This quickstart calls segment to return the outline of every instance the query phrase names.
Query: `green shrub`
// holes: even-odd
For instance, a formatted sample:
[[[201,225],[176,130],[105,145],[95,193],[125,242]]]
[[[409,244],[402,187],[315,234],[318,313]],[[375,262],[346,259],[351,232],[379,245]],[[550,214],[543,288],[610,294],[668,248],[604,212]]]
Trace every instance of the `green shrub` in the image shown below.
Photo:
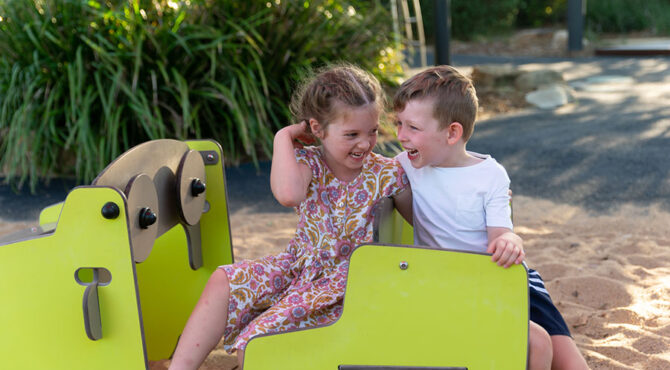
[[[520,0],[515,25],[518,28],[540,27],[553,26],[559,24],[565,24],[567,17],[567,6],[568,0]],[[586,2],[591,0],[582,0]]]
[[[33,187],[39,179],[55,175],[74,175],[81,181],[89,181],[111,160],[130,147],[147,140],[161,138],[181,139],[209,137],[221,141],[228,163],[270,155],[273,131],[289,122],[287,104],[294,81],[305,68],[337,60],[346,60],[370,69],[383,80],[391,83],[401,72],[392,43],[388,13],[376,2],[319,0],[247,1],[225,0],[195,0],[176,3],[166,0],[107,0],[5,0],[0,3],[0,165],[7,181],[16,181],[20,187],[28,179]]]
[[[588,0],[586,3],[587,7],[586,16],[586,24],[588,29],[596,33],[606,32],[621,33],[636,31],[649,31],[656,34],[666,34],[670,33],[670,3],[666,0]]]
[[[480,36],[490,36],[496,34],[509,32],[513,30],[520,0],[451,0],[452,24],[452,35],[457,39],[468,40]]]

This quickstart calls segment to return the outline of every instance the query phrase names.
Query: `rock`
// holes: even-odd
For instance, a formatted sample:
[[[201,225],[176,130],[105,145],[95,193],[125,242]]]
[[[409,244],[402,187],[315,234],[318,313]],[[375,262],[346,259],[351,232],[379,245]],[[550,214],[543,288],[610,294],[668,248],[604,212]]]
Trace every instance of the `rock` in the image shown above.
[[[485,65],[477,65],[473,67],[471,77],[473,82],[477,88],[482,88],[498,86],[506,84],[510,84],[519,76],[520,72],[512,64],[487,64]]]
[[[525,98],[527,102],[542,109],[553,109],[564,105],[574,100],[573,93],[568,86],[561,84],[550,84],[552,85],[547,85],[535,91],[530,92],[526,94]]]
[[[558,30],[554,32],[551,42],[552,49],[553,48],[557,50],[566,49],[568,48],[568,32],[569,31],[561,29],[563,30]]]
[[[517,88],[523,91],[533,91],[541,86],[564,82],[564,80],[561,73],[551,70],[539,70],[537,71],[533,71],[525,72],[516,77],[514,83]]]

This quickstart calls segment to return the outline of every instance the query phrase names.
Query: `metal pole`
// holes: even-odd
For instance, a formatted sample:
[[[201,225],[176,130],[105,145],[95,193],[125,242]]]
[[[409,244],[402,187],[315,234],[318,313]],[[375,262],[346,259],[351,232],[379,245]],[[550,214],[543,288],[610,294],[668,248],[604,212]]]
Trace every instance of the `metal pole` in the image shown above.
[[[568,51],[579,51],[583,49],[583,39],[584,17],[586,10],[586,0],[568,0],[567,18],[568,28]]]
[[[434,0],[435,22],[435,65],[447,65],[451,64],[449,43],[450,39],[451,20],[450,11],[450,0]]]

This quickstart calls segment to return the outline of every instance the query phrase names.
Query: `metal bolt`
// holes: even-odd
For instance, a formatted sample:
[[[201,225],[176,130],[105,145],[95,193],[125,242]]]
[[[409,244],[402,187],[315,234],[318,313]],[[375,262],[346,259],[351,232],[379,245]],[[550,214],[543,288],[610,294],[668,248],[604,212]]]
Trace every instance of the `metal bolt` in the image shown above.
[[[157,216],[150,208],[146,207],[141,209],[138,220],[139,224],[142,229],[146,229],[157,221]]]
[[[191,186],[191,192],[192,196],[196,197],[200,194],[204,193],[206,189],[206,186],[204,182],[197,178],[196,178],[192,181]]]
[[[213,161],[215,160],[215,156],[212,154],[207,154],[206,157],[208,161]]]
[[[399,268],[402,270],[406,270],[408,267],[408,262],[404,261],[401,261],[399,265]]]
[[[101,212],[104,218],[109,219],[114,219],[118,217],[120,213],[120,211],[119,206],[112,202],[107,202],[102,208]]]

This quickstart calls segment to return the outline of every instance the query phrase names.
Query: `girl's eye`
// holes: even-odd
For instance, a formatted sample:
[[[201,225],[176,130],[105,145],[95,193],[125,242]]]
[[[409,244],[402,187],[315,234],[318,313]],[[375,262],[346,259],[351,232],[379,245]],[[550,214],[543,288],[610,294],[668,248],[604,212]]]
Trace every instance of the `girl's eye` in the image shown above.
[[[355,133],[348,133],[346,134],[345,135],[345,136],[349,137],[353,137],[352,138],[357,136],[357,134]]]

